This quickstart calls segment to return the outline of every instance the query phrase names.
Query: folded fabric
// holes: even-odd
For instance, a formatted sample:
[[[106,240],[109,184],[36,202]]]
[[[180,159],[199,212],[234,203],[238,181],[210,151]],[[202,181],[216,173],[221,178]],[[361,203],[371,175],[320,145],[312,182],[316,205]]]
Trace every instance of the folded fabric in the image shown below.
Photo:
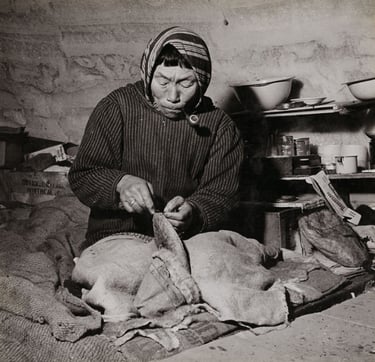
[[[192,277],[188,271],[180,261],[178,257],[170,251],[164,248],[153,255],[151,264],[148,272],[144,277],[135,297],[135,306],[140,314],[145,317],[151,317],[158,316],[185,304],[197,304],[200,300],[200,290]]]
[[[315,250],[313,255],[305,256],[292,250],[281,248],[281,258],[271,269],[278,277],[287,290],[290,303],[294,306],[306,304],[310,302],[315,301],[330,293],[344,284],[348,280],[343,276],[337,275],[315,258]]]
[[[352,276],[365,273],[365,268],[361,267],[346,267],[328,258],[318,250],[314,250],[312,254],[312,255],[316,260],[318,262],[322,265],[323,265],[333,273],[336,275],[351,276]]]
[[[267,254],[267,249],[255,239],[250,239],[232,231],[223,230],[218,232],[210,232],[199,234],[185,241],[191,264],[191,273],[201,291],[202,299],[217,311],[217,318],[222,321],[230,320],[257,325],[276,325],[287,321],[288,313],[288,308],[286,300],[285,289],[277,280],[276,275],[262,265],[268,258],[277,255],[276,250],[271,250],[271,255]]]
[[[72,273],[72,280],[88,288],[83,293],[83,300],[91,305],[101,307],[104,311],[106,316],[111,316],[112,321],[115,316],[117,321],[126,320],[139,314],[134,305],[134,299],[140,285],[149,268],[152,258],[153,253],[157,251],[153,238],[144,235],[131,233],[123,233],[104,238],[83,251],[80,257],[75,260],[75,266]]]

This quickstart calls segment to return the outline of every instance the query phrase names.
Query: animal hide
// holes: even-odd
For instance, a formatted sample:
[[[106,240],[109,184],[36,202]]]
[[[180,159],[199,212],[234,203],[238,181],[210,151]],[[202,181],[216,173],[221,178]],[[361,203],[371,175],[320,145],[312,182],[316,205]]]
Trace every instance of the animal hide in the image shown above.
[[[198,302],[196,284],[199,289],[203,300],[214,309],[219,320],[233,320],[258,325],[276,325],[286,321],[288,313],[284,287],[276,281],[275,275],[261,265],[268,256],[265,247],[254,239],[248,239],[235,232],[226,231],[202,233],[187,240],[183,244],[163,215],[155,214],[154,221],[157,225],[154,229],[156,233],[156,242],[150,240],[141,235],[133,234],[119,234],[104,239],[85,250],[77,261],[73,274],[73,280],[92,288],[83,297],[86,302],[104,308],[106,315],[116,316],[125,320],[142,312],[142,308],[149,311],[145,306],[146,301],[150,306],[150,297],[159,295],[153,291],[168,293],[175,289],[170,287],[160,288],[160,277],[155,277],[155,270],[160,270],[160,261],[164,261],[164,272],[184,298],[178,300],[193,303]],[[162,298],[163,302],[160,306],[154,304],[154,314],[159,309],[166,312],[166,298]],[[162,249],[168,250],[177,257],[175,261],[172,256],[168,261]],[[147,275],[148,287],[141,288],[143,295],[137,294]],[[177,306],[172,303],[168,308],[172,309]],[[160,302],[160,296],[152,299]],[[157,251],[156,244],[162,250]],[[270,253],[275,257],[275,250]],[[137,295],[135,306],[134,301]]]

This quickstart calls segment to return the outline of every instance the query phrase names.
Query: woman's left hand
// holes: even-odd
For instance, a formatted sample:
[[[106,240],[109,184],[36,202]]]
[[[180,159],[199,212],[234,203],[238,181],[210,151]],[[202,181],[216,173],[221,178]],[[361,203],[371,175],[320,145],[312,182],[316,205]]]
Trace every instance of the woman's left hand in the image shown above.
[[[181,196],[176,196],[168,202],[163,211],[164,215],[169,221],[178,233],[182,233],[188,230],[193,220],[193,206],[188,202]]]

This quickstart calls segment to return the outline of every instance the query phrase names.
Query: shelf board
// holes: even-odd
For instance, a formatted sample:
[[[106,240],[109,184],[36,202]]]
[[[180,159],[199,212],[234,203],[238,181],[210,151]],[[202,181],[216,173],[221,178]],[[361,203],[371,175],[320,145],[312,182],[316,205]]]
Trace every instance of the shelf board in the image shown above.
[[[264,112],[266,118],[286,117],[295,116],[317,115],[322,114],[327,114],[340,113],[343,111],[340,109],[333,109],[335,108],[327,109],[315,109],[311,107],[302,107],[304,108],[290,110],[281,111],[277,111],[270,113],[268,113]],[[270,112],[272,111],[267,111]]]
[[[362,173],[344,174],[329,174],[327,175],[329,179],[336,180],[353,180],[370,179],[374,179],[375,181],[375,172],[360,172]],[[281,177],[281,180],[290,181],[302,181],[307,179],[310,175],[289,175],[291,176],[287,176]]]
[[[263,112],[265,118],[287,117],[296,116],[316,115],[325,114],[332,114],[336,113],[341,114],[346,114],[352,111],[359,110],[365,108],[371,107],[375,107],[375,100],[371,100],[367,101],[338,102],[328,102],[324,103],[314,106],[307,106],[285,109],[274,109]],[[241,116],[248,115],[252,113],[250,110],[244,110],[236,113],[232,113],[231,116],[236,117]]]

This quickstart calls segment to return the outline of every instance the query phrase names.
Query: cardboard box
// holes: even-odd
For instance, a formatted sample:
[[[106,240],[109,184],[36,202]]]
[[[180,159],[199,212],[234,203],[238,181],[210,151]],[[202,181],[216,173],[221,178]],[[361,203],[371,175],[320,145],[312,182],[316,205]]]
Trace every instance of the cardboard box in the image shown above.
[[[3,180],[2,184],[5,184],[10,201],[16,201],[32,205],[47,201],[54,199],[57,195],[66,194],[70,194],[71,190],[68,181],[67,172],[24,172],[10,171],[2,174]]]

